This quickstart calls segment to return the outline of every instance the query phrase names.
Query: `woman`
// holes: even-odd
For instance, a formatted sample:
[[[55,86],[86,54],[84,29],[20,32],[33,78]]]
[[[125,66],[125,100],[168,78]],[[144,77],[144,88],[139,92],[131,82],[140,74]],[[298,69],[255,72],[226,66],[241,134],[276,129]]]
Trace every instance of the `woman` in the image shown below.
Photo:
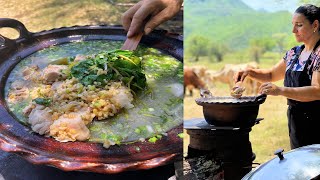
[[[294,47],[288,51],[282,60],[271,69],[248,69],[237,73],[234,78],[236,83],[239,78],[242,82],[247,76],[264,83],[260,87],[259,91],[268,95],[281,95],[287,97],[288,111],[287,111],[290,141],[291,147],[292,149],[311,144],[320,144],[320,134],[319,130],[320,126],[320,59],[320,34],[319,30],[320,12],[320,8],[313,5],[303,5],[298,8],[293,15],[292,21],[293,27],[292,31],[294,34],[297,41],[303,43],[302,45]],[[281,80],[284,79],[284,87],[280,87],[269,82]]]

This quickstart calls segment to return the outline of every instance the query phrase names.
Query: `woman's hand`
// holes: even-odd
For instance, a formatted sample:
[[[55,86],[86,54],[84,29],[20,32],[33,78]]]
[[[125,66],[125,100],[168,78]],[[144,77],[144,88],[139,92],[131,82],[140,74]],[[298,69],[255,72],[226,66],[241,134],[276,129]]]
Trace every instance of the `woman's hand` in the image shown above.
[[[179,11],[184,0],[142,0],[136,4],[124,13],[122,17],[122,23],[125,30],[128,31],[127,36],[131,37],[142,31],[146,34],[148,34],[156,27],[162,23],[168,20],[177,14]]]
[[[268,83],[264,83],[260,86],[259,91],[260,94],[264,94],[277,96],[280,95],[281,90],[280,87],[277,86],[270,82],[266,82]]]
[[[240,81],[243,82],[245,78],[249,75],[249,69],[245,70],[241,70],[236,73],[235,74],[233,77],[234,82],[236,83]]]

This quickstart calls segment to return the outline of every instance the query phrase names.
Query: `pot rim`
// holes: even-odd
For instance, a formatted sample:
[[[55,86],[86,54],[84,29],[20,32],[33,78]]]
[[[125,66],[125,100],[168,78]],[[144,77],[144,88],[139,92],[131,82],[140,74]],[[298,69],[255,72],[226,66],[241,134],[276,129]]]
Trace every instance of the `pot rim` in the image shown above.
[[[261,104],[265,102],[267,96],[263,94],[262,95],[254,96],[242,96],[242,97],[238,99],[230,96],[218,96],[206,97],[202,97],[198,98],[195,100],[197,104],[202,106],[219,105],[232,105],[236,106],[249,105],[257,105]],[[231,101],[222,101],[220,100],[233,100]]]

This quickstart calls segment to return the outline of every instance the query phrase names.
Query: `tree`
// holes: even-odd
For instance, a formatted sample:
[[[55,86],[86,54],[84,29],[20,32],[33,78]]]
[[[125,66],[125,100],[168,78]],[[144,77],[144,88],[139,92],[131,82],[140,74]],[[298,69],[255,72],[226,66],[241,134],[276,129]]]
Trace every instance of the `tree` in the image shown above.
[[[228,46],[224,44],[218,43],[210,43],[208,50],[210,52],[208,52],[211,57],[211,55],[213,56],[218,60],[216,61],[220,62],[222,61],[225,54],[230,51]]]
[[[320,0],[300,0],[299,2],[302,4],[312,4],[318,6],[320,6]]]
[[[277,34],[273,34],[272,37],[273,38],[278,50],[279,54],[282,55],[284,53],[286,45],[285,46],[286,42],[287,41],[285,41],[288,36],[286,33],[275,33]]]
[[[252,39],[249,43],[249,50],[251,55],[256,62],[259,63],[261,57],[266,51],[271,50],[274,46],[274,42],[268,38],[258,38],[256,39]]]
[[[207,39],[203,37],[198,35],[193,35],[195,36],[190,37],[187,42],[185,46],[185,49],[188,49],[189,53],[194,57],[195,57],[195,61],[198,61],[200,56],[204,56],[207,55],[207,51],[208,41]]]

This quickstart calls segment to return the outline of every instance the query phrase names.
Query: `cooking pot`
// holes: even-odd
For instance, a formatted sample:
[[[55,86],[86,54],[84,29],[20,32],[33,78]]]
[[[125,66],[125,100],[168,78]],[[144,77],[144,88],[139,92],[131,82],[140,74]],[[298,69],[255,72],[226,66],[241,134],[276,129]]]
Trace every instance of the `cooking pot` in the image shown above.
[[[240,98],[212,96],[211,92],[208,90],[200,90],[200,97],[195,100],[198,105],[203,106],[203,111],[204,117],[207,123],[211,125],[220,126],[231,126],[235,127],[242,126],[240,127],[249,126],[254,123],[257,117],[259,109],[259,105],[263,103],[267,96],[263,94],[256,96],[244,96]]]
[[[314,179],[320,179],[320,144],[315,144],[313,145],[305,146],[290,151],[286,153],[282,154],[283,150],[278,150],[274,153],[278,155],[278,156],[267,162],[259,166],[250,172],[241,179],[244,180],[250,180],[248,179],[257,180],[262,180],[266,179],[267,180],[271,179],[284,180],[291,180],[295,179],[300,180],[309,179],[307,180]]]
[[[113,146],[107,149],[103,148],[102,144],[87,142],[77,142],[61,143],[51,138],[41,136],[35,133],[30,133],[30,128],[20,124],[8,110],[5,100],[4,89],[7,78],[13,68],[23,59],[33,53],[51,46],[66,43],[81,41],[108,40],[123,41],[126,39],[126,33],[121,27],[104,25],[102,26],[83,26],[65,27],[34,33],[28,31],[22,23],[16,20],[2,18],[0,21],[0,28],[7,27],[17,30],[20,34],[19,38],[15,39],[10,39],[0,35],[0,103],[0,149],[9,152],[16,153],[33,163],[51,165],[67,171],[78,170],[105,173],[116,173],[128,170],[133,170],[148,169],[169,163],[182,156],[182,139],[176,135],[182,132],[182,124],[166,133],[169,134],[155,143],[143,142],[139,142],[117,146]],[[161,30],[152,32],[150,35],[142,37],[141,43],[148,47],[155,48],[166,54],[174,57],[181,61],[183,57],[183,44],[182,37]]]

